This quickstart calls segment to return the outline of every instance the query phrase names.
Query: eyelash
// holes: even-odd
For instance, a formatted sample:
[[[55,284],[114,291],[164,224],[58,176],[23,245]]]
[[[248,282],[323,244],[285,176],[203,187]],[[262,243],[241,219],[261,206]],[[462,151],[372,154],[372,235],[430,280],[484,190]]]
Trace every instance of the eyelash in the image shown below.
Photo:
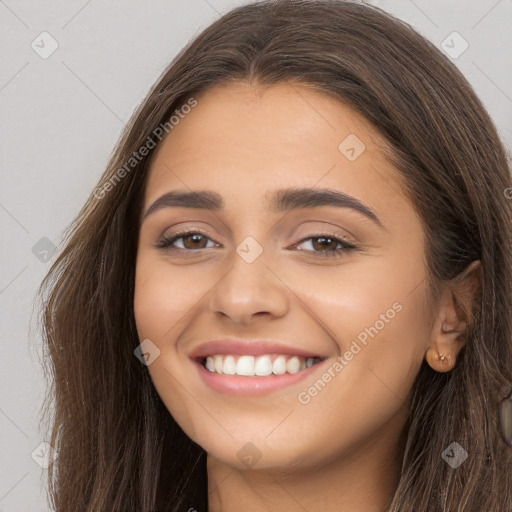
[[[292,246],[292,248],[308,240],[323,238],[327,238],[335,241],[342,245],[342,248],[336,249],[332,251],[323,251],[305,250],[305,252],[314,253],[318,254],[320,256],[332,258],[338,257],[342,257],[344,253],[358,249],[358,247],[348,242],[342,238],[327,234],[324,233],[308,237],[301,240]],[[171,237],[163,237],[156,245],[157,248],[166,250],[167,251],[175,251],[194,252],[202,249],[185,249],[171,246],[174,242],[189,235],[199,234],[213,241],[208,234],[197,230],[190,230],[177,233]],[[300,249],[299,250],[304,251],[304,249]]]

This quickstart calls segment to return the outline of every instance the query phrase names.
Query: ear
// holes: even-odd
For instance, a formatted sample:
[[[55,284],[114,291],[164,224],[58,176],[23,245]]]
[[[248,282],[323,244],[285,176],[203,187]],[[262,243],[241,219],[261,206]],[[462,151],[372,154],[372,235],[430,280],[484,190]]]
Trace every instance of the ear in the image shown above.
[[[476,303],[480,300],[482,284],[482,272],[480,260],[474,260],[466,269],[453,279],[445,284],[442,290],[437,307],[437,311],[431,335],[430,345],[426,353],[426,360],[433,369],[439,372],[446,372],[452,370],[456,362],[457,355],[466,342],[467,327],[475,321],[473,311]]]

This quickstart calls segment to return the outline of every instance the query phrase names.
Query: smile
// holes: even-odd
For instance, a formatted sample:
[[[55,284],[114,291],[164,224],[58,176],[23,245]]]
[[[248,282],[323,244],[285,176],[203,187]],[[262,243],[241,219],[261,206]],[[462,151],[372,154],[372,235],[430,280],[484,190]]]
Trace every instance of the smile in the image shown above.
[[[311,376],[329,360],[310,357],[306,358],[298,356],[287,356],[280,354],[254,356],[240,355],[214,354],[205,358],[197,358],[194,362],[202,382],[209,388],[224,395],[239,396],[258,396],[267,394],[298,383]],[[230,373],[224,373],[224,367]]]
[[[215,354],[202,359],[202,363],[205,368],[211,372],[224,375],[253,376],[267,377],[273,375],[294,374],[311,367],[315,364],[319,363],[321,359],[313,357],[307,357],[274,354],[262,355],[256,357],[252,355]]]

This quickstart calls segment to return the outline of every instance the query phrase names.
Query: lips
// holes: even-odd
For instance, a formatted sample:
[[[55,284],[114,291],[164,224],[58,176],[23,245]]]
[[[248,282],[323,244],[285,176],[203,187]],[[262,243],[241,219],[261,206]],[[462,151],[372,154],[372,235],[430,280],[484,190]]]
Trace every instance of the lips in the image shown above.
[[[310,358],[326,359],[328,356],[279,342],[268,340],[227,339],[218,339],[209,341],[195,348],[189,355],[190,359],[197,362],[202,362],[205,358],[216,354],[235,355],[249,355],[256,356],[272,354],[280,355],[297,356],[305,358]]]
[[[191,351],[189,357],[192,361],[202,382],[215,391],[227,395],[244,397],[265,395],[295,385],[317,372],[327,363],[328,356],[273,340],[256,340],[232,339],[212,340],[200,345]],[[254,360],[254,372],[242,371],[242,375],[237,374],[238,370],[245,370],[238,367],[239,359]],[[284,374],[282,365],[277,364],[277,360],[288,359],[302,362],[298,368],[296,363],[289,369],[287,364]],[[237,360],[235,368],[227,363],[228,358],[232,363]],[[310,358],[315,359],[314,365],[310,359],[310,366],[305,362]],[[273,364],[271,373],[269,373],[269,366],[271,359]],[[267,368],[260,368],[262,360]],[[222,372],[219,371],[222,362]]]

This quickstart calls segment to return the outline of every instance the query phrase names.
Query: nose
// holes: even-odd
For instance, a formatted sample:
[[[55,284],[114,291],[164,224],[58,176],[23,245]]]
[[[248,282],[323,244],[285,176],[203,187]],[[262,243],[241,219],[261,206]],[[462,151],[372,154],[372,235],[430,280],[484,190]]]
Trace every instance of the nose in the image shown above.
[[[279,278],[276,272],[267,265],[263,254],[251,263],[247,262],[235,252],[233,265],[214,287],[211,291],[210,300],[210,309],[214,314],[228,317],[236,324],[248,324],[254,322],[256,318],[278,318],[286,314],[289,308],[289,291],[286,285]]]

